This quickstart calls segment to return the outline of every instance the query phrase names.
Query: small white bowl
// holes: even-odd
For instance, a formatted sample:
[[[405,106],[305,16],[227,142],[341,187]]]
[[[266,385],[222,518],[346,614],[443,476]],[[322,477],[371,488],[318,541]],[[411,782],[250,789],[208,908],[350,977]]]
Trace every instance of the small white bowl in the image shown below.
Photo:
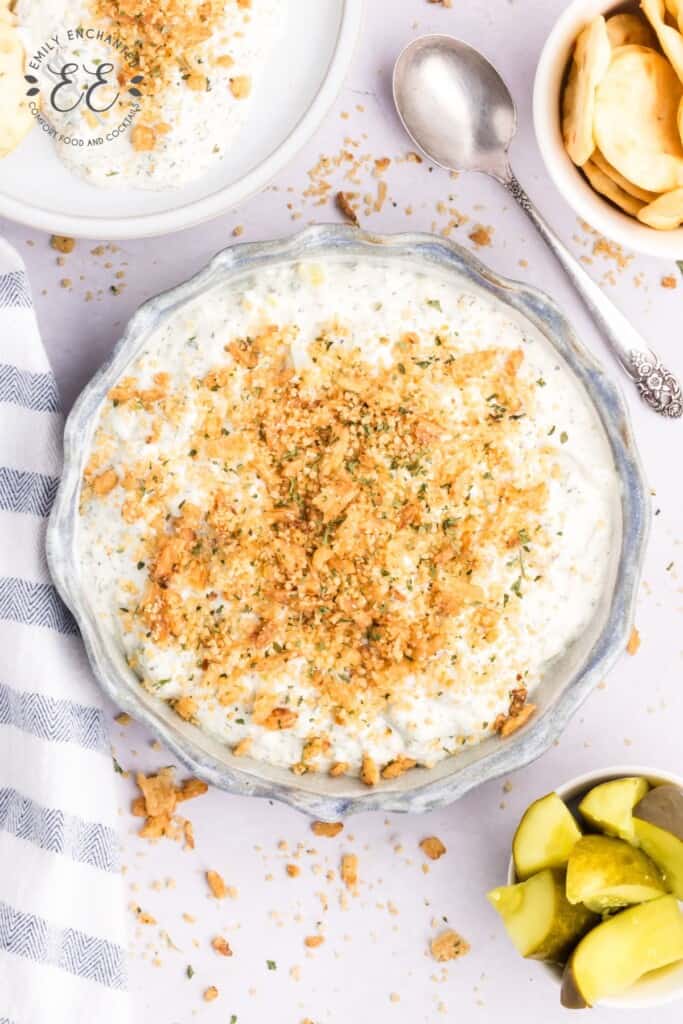
[[[558,189],[576,213],[603,234],[629,249],[664,259],[683,259],[683,228],[671,231],[657,231],[622,212],[593,190],[579,169],[568,156],[562,139],[560,106],[562,86],[574,43],[581,30],[597,15],[623,10],[624,5],[612,0],[573,0],[558,19],[543,48],[535,76],[533,106],[535,133],[547,170]]]
[[[632,987],[620,996],[604,999],[598,1006],[622,1009],[643,1009],[669,1004],[683,997],[683,960],[669,967],[651,973],[638,980]],[[555,791],[566,803],[575,803],[590,789],[597,785],[617,778],[638,776],[646,778],[652,785],[671,783],[683,788],[683,777],[664,771],[636,765],[617,765],[583,774],[557,787]],[[552,964],[537,961],[539,967],[559,986],[562,976],[562,968]],[[508,863],[507,884],[515,884],[517,880],[512,855]]]

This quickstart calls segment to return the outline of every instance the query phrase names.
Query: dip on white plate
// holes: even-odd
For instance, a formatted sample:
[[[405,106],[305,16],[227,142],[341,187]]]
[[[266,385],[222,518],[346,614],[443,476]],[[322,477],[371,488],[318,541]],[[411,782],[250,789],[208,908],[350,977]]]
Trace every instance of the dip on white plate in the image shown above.
[[[524,329],[482,295],[455,288],[449,279],[392,262],[331,260],[266,268],[179,310],[162,326],[111,392],[101,412],[83,483],[79,543],[81,565],[98,615],[115,632],[141,684],[239,754],[305,772],[395,777],[415,765],[430,765],[526,718],[543,673],[590,624],[607,582],[619,490],[612,455],[595,410],[549,343]]]
[[[282,24],[283,8],[277,0],[130,0],[123,5],[111,0],[18,0],[16,12],[29,63],[40,90],[41,115],[56,131],[54,141],[59,157],[69,168],[95,186],[160,190],[177,189],[201,177],[230,151],[249,121],[252,93],[263,73]],[[101,85],[97,85],[97,67],[104,68]]]

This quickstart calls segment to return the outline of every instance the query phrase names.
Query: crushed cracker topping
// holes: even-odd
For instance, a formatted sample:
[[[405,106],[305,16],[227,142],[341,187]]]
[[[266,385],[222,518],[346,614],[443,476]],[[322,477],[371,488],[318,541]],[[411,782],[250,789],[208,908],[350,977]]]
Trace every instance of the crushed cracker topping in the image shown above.
[[[361,763],[360,780],[366,785],[370,787],[375,786],[379,782],[380,776],[379,768],[373,758],[368,755],[364,755]]]

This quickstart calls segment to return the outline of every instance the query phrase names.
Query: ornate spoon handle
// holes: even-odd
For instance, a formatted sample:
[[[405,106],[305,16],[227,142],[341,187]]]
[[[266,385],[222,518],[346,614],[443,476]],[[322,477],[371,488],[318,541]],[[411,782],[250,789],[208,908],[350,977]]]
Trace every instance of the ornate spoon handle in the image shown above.
[[[659,359],[625,317],[606,297],[602,291],[565,247],[535,207],[509,167],[508,172],[502,183],[528,216],[563,267],[601,331],[610,348],[635,385],[642,399],[656,412],[671,418],[681,417],[683,413],[683,398],[680,385],[672,373],[664,367]]]

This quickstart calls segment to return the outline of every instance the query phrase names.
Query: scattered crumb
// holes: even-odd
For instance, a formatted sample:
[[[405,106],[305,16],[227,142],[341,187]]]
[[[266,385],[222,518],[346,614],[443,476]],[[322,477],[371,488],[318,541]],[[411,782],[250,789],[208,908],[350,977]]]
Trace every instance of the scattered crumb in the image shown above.
[[[122,712],[115,717],[115,721],[122,726],[126,726],[130,724],[132,720],[130,715],[124,712]]]
[[[430,951],[433,958],[439,962],[444,962],[459,958],[465,955],[469,952],[470,948],[469,944],[464,938],[454,931],[449,929],[443,932],[432,940],[430,944]]]
[[[234,237],[240,237],[244,232],[244,226],[240,225],[236,225],[233,229],[232,233]]]
[[[677,288],[678,283],[676,278],[672,275],[667,275],[661,279],[661,284],[662,288],[669,289],[673,289]]]
[[[336,197],[336,204],[341,213],[351,222],[358,227],[359,223],[357,213],[352,204],[352,199],[355,198],[355,193],[339,191]]]
[[[203,995],[204,1001],[209,1002],[215,1001],[218,998],[219,992],[216,986],[210,986],[205,990]]]
[[[635,655],[638,651],[640,647],[641,641],[640,635],[638,629],[634,626],[631,632],[626,649],[629,655]]]
[[[305,946],[309,948],[316,948],[324,943],[324,936],[317,934],[319,935],[310,935],[305,937],[304,942]]]
[[[213,949],[220,955],[224,957],[232,957],[233,952],[227,940],[222,936],[215,936],[211,943]]]
[[[358,857],[354,854],[344,854],[341,861],[341,877],[348,889],[354,889],[358,881]]]
[[[442,841],[438,837],[433,836],[424,838],[424,839],[418,844],[428,858],[432,860],[437,860],[448,851]]]
[[[311,823],[311,829],[314,834],[319,836],[332,838],[336,836],[343,830],[344,826],[342,822],[329,822],[315,821]]]
[[[206,880],[213,896],[217,899],[224,899],[228,894],[228,888],[224,880],[220,874],[213,870],[208,870],[206,873]]]
[[[491,245],[493,232],[493,228],[489,226],[477,225],[473,231],[469,234],[469,238],[477,247],[487,247]]]
[[[286,872],[288,876],[293,878],[300,876],[300,868],[297,864],[290,863],[286,865]]]
[[[75,239],[68,236],[58,235],[52,235],[50,239],[50,244],[52,248],[61,253],[68,254],[74,250],[76,243]]]

